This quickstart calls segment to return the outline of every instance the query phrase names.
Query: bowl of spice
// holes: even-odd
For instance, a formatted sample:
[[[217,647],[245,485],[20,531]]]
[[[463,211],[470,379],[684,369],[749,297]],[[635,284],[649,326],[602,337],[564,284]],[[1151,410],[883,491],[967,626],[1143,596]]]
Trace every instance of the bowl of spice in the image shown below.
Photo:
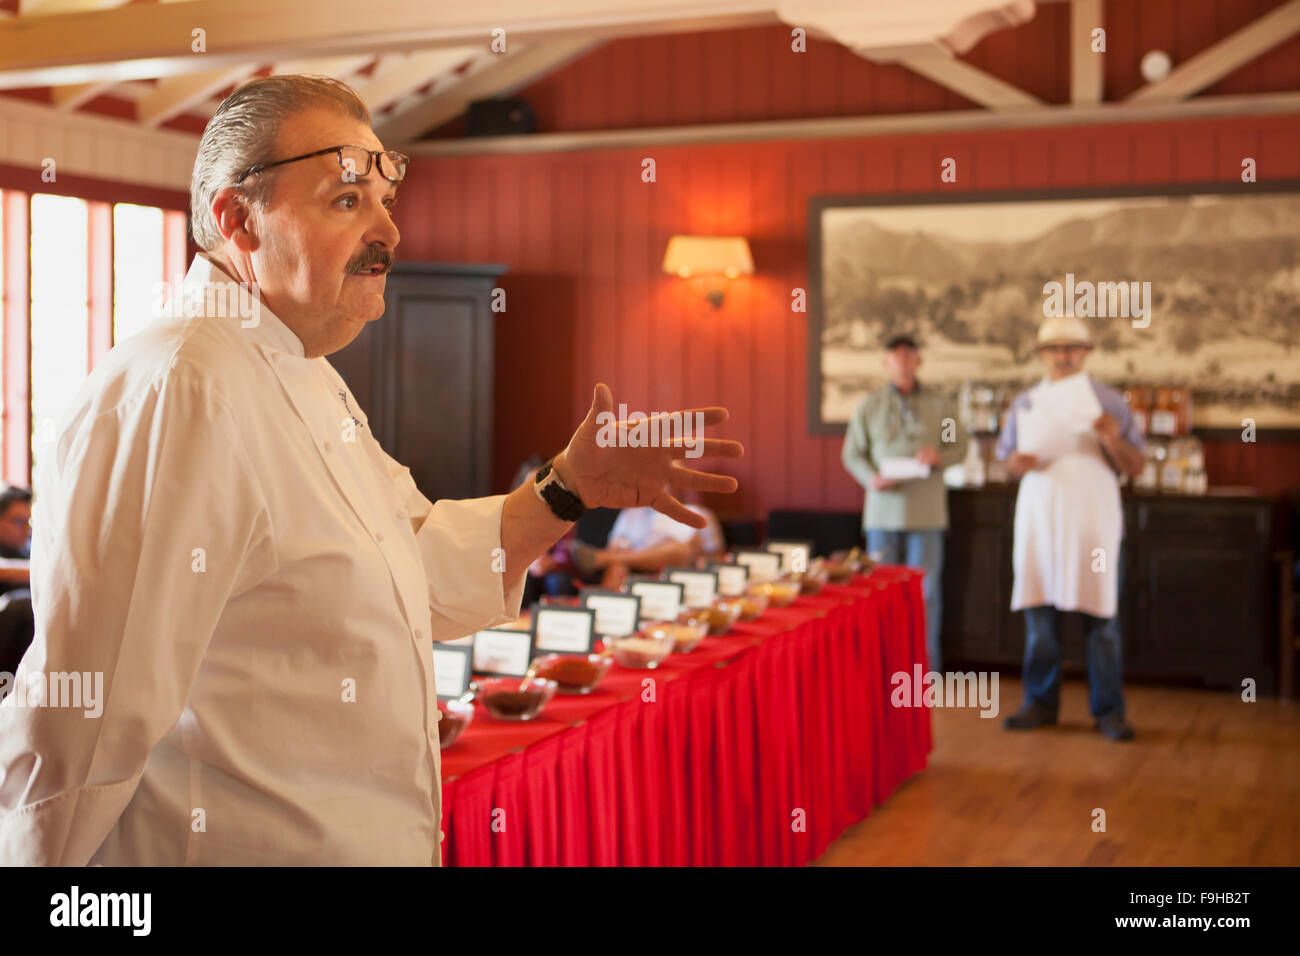
[[[741,607],[738,618],[741,622],[751,622],[756,620],[767,610],[769,598],[761,583],[750,587],[745,594],[739,600]]]
[[[610,656],[602,654],[575,655],[567,654],[548,654],[534,660],[529,672],[530,676],[555,682],[558,692],[562,694],[588,694],[597,687],[614,662]]]
[[[687,653],[693,650],[707,633],[707,619],[701,616],[698,620],[692,620],[686,623],[657,623],[646,628],[643,636],[658,640],[669,640],[672,644],[674,653]]]
[[[709,625],[709,608],[693,608],[682,610],[677,619],[677,628],[674,635],[675,643],[674,653],[685,653],[693,650],[708,633]]]
[[[608,640],[606,645],[615,661],[624,667],[639,669],[655,669],[673,652],[676,641],[675,636],[670,629],[676,627],[675,622],[653,622],[633,636]]]
[[[540,714],[557,690],[556,682],[538,677],[495,677],[478,680],[477,699],[494,719],[506,721],[525,721],[533,719]]]
[[[799,583],[788,577],[783,577],[772,581],[764,582],[756,586],[764,592],[773,607],[784,607],[792,603],[799,594],[800,588]]]
[[[464,698],[438,702],[439,715],[438,728],[440,749],[445,749],[453,745],[465,731],[473,720],[474,710],[472,703]]]
[[[809,564],[807,570],[793,574],[792,578],[798,583],[800,595],[816,595],[829,580],[828,570],[823,559],[818,558]]]
[[[708,633],[713,636],[717,636],[727,633],[740,615],[742,608],[742,602],[739,598],[717,597],[708,611]]]

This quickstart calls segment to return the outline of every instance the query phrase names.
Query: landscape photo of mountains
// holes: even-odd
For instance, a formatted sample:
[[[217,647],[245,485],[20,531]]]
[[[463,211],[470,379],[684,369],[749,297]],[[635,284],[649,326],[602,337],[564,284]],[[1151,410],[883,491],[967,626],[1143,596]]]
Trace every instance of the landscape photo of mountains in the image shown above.
[[[1150,283],[1149,325],[1136,329],[1130,317],[1087,318],[1096,347],[1085,367],[1092,376],[1115,385],[1188,386],[1193,390],[1195,427],[1240,427],[1247,417],[1261,428],[1300,428],[1300,192],[1270,192],[1261,184],[1259,195],[1236,194],[877,206],[830,206],[820,211],[822,252],[821,415],[825,423],[846,422],[862,395],[884,383],[882,343],[893,333],[911,332],[923,346],[922,382],[955,394],[966,380],[1019,389],[1043,376],[1033,350],[1038,327],[1044,318],[1045,283],[1102,282]]]

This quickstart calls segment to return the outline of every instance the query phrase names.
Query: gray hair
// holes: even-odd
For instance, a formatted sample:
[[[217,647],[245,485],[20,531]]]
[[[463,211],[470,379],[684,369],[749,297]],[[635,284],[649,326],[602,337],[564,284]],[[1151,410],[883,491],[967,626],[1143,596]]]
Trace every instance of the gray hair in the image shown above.
[[[191,231],[197,245],[208,252],[216,248],[223,240],[210,207],[216,192],[231,185],[249,167],[274,160],[272,154],[281,125],[290,117],[306,109],[320,107],[336,110],[371,125],[371,116],[362,99],[346,84],[330,77],[310,75],[280,75],[254,79],[236,88],[216,109],[201,138],[193,170],[190,192]],[[239,188],[254,205],[266,202],[272,178],[259,176]]]

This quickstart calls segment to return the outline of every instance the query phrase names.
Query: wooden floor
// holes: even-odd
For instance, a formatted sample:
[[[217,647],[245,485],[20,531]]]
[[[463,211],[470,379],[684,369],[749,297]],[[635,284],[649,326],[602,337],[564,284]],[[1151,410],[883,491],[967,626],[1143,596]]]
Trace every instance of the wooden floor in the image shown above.
[[[1113,743],[1095,731],[1088,712],[1086,682],[1068,682],[1063,690],[1061,726],[1018,734],[1001,728],[1002,717],[1019,707],[1020,683],[1002,679],[998,719],[981,719],[976,709],[932,711],[935,745],[928,768],[906,783],[869,817],[845,832],[817,863],[824,865],[1300,865],[1300,706],[1267,699],[1247,704],[1231,693],[1158,687],[1126,686],[1126,707],[1138,739],[1127,743]],[[1094,808],[1104,809],[1106,832],[1093,832]]]

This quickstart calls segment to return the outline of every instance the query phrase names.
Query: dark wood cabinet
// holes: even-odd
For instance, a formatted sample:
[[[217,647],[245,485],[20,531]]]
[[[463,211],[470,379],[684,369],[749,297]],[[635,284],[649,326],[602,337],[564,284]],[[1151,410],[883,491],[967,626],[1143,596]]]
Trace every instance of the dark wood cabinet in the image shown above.
[[[1125,527],[1119,612],[1126,676],[1197,681],[1213,687],[1240,687],[1243,678],[1254,677],[1261,693],[1273,693],[1275,680],[1271,530],[1273,502],[1260,498],[1125,495]],[[1024,643],[1023,614],[1010,612],[1015,487],[993,486],[984,489],[950,491],[950,524],[944,570],[945,605],[943,635],[945,664],[1012,665],[1021,662]],[[1064,663],[1072,669],[1082,668],[1084,648],[1079,620],[1071,615],[1062,632]]]
[[[429,499],[478,497],[490,494],[493,399],[493,334],[492,291],[505,267],[424,263],[396,263],[387,279],[384,317],[369,324],[351,345],[329,357],[364,409],[377,440],[389,454],[410,468],[417,486]]]

